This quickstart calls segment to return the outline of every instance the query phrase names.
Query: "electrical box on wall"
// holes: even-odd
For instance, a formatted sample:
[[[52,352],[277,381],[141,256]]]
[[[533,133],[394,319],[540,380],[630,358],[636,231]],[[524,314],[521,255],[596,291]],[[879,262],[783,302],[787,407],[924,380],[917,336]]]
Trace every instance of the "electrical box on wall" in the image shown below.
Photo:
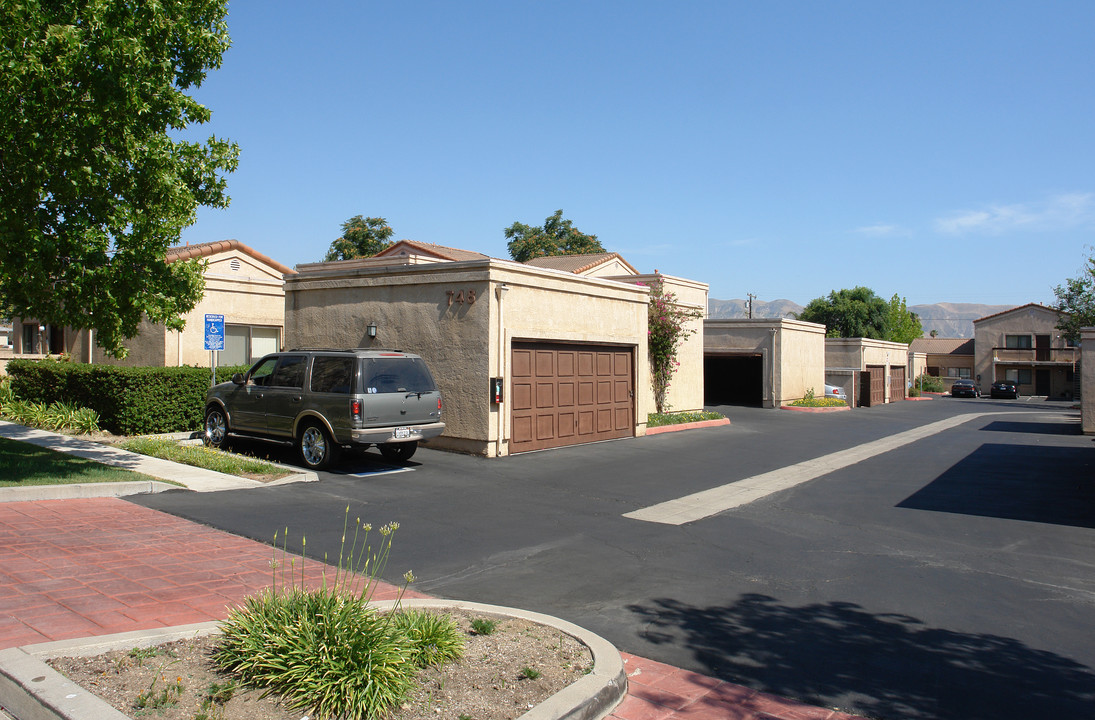
[[[503,378],[499,377],[490,378],[490,392],[491,402],[494,404],[500,404],[503,400]]]

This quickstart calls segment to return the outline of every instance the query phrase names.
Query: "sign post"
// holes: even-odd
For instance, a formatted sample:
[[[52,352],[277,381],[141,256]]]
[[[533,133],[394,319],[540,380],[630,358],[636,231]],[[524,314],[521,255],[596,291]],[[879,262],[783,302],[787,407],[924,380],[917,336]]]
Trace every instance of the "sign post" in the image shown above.
[[[224,350],[224,316],[221,314],[206,314],[204,333],[205,342],[204,346],[206,350],[210,351],[210,363],[212,371],[212,384],[216,385],[216,367],[214,351],[220,351]]]

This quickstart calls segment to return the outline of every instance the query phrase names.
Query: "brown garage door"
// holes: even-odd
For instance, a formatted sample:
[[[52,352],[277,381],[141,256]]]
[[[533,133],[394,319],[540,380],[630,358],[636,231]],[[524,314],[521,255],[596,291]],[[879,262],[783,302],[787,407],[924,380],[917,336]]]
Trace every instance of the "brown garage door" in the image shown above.
[[[903,366],[891,366],[890,391],[890,402],[895,402],[905,400],[906,386],[905,374],[906,368]]]
[[[510,451],[514,453],[580,443],[634,436],[632,348],[538,343],[513,343],[511,373],[512,378]]]

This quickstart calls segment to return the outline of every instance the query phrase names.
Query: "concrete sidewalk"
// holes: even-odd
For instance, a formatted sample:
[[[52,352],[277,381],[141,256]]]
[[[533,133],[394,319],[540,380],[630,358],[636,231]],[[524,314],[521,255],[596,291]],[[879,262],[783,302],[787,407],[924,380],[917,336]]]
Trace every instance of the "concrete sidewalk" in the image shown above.
[[[224,620],[228,609],[271,584],[272,547],[118,499],[108,492],[102,497],[80,497],[88,486],[0,489],[0,650],[34,644]],[[607,718],[618,720],[854,720],[854,716],[789,700],[622,652],[629,693]],[[0,435],[176,481],[206,492],[220,489],[261,488],[262,484],[137,455],[101,445],[0,422]],[[311,582],[322,576],[324,564],[309,560],[301,564]],[[394,598],[398,588],[385,584],[375,597],[379,600]],[[14,495],[22,493],[36,499],[19,501]],[[411,590],[406,598],[428,598]],[[71,499],[48,499],[57,495]]]
[[[0,420],[0,437],[23,442],[146,475],[158,480],[175,482],[195,492],[213,492],[223,490],[254,489],[294,482],[318,481],[317,473],[281,465],[289,474],[285,478],[266,483],[129,452],[115,447],[66,435],[35,429]],[[0,500],[28,500],[82,497],[112,497],[176,489],[175,485],[161,482],[156,484],[142,483],[91,483],[78,485],[19,488],[17,493],[0,488]]]

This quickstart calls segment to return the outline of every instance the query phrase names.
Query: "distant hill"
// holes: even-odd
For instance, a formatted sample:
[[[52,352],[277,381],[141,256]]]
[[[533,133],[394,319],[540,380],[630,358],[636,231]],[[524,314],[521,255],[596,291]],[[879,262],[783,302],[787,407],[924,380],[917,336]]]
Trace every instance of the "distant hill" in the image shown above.
[[[1012,305],[996,305],[969,303],[936,303],[910,306],[909,310],[919,315],[926,336],[933,329],[937,331],[938,337],[973,338],[973,320],[1000,312],[1016,306]],[[753,318],[771,318],[792,317],[803,310],[803,306],[789,300],[781,299],[768,302],[753,299]],[[726,318],[744,318],[749,316],[747,301],[742,299],[722,300],[711,298],[708,302],[709,317],[713,319]]]
[[[932,330],[938,330],[938,337],[963,338],[973,338],[973,320],[1013,308],[1016,305],[995,305],[968,303],[936,303],[934,304],[909,306],[909,310],[919,315],[926,336]]]
[[[782,299],[767,302],[754,299],[753,304],[753,318],[773,318],[790,317],[802,310],[804,307],[790,300]],[[709,298],[708,303],[709,317],[714,319],[723,318],[745,318],[749,317],[747,301],[739,299],[727,300],[720,300]]]

